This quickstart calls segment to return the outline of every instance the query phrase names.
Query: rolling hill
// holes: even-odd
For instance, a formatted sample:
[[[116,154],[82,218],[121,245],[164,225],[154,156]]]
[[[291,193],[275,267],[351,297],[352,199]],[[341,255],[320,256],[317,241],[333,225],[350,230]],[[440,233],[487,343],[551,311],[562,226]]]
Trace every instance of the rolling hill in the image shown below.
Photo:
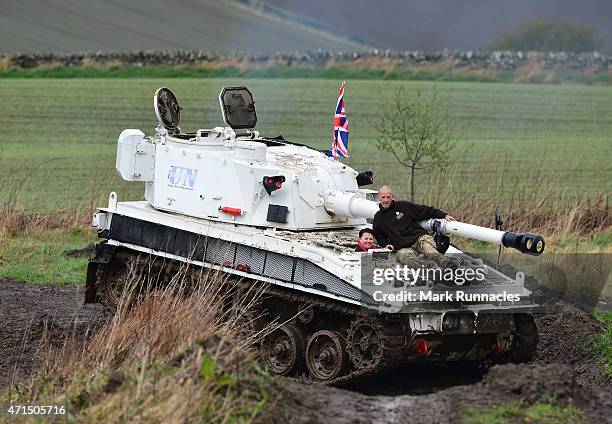
[[[404,0],[400,2],[396,0],[335,0],[332,9],[328,0],[258,0],[274,7],[279,7],[297,15],[316,20],[326,27],[367,39],[370,43],[384,48],[429,51],[447,49],[474,50],[486,47],[503,32],[513,30],[521,22],[529,18],[544,17],[570,20],[594,26],[606,40],[602,52],[612,53],[612,4],[609,0],[583,0],[579,2],[572,0],[461,0],[457,1],[441,0]]]
[[[332,5],[326,0],[182,0],[172,3],[159,0],[142,0],[138,2],[126,2],[119,0],[20,0],[0,0],[0,53],[161,50],[201,50],[217,53],[240,52],[301,52],[307,50],[362,50],[368,47],[430,51],[448,49],[473,50],[485,48],[502,33],[513,29],[523,20],[539,17],[567,19],[594,26],[605,38],[604,53],[612,53],[612,4],[607,0],[585,0],[579,3],[572,0],[513,0],[490,0],[432,1],[406,0],[400,3],[390,0],[336,0]]]
[[[93,0],[89,1],[67,0],[0,0],[0,53],[103,51],[162,50],[196,49],[219,53],[234,52],[289,52],[320,49],[331,50],[359,49],[358,44],[295,22],[258,12],[228,1],[200,0],[182,0],[178,2],[170,2],[159,0],[143,0],[136,2],[127,2],[119,0]]]

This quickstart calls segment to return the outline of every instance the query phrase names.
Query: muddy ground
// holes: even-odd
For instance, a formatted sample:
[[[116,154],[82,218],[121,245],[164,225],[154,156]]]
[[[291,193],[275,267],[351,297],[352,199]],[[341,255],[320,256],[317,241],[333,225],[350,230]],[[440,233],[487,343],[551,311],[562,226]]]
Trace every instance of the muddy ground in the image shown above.
[[[292,379],[283,380],[277,392],[283,394],[268,415],[266,421],[275,422],[326,423],[332,422],[343,423],[375,422],[446,423],[458,422],[461,409],[467,406],[481,407],[497,405],[515,400],[534,403],[544,394],[554,397],[562,403],[573,403],[582,409],[591,423],[609,422],[612,411],[612,381],[604,376],[600,359],[591,349],[590,340],[604,328],[592,315],[562,303],[558,313],[537,318],[540,340],[536,359],[531,364],[517,365],[510,364],[494,366],[488,370],[462,366],[405,366],[391,374],[374,380],[364,381],[355,386],[341,389],[301,383]],[[23,383],[39,363],[44,362],[45,348],[41,349],[41,338],[51,345],[61,345],[67,337],[84,338],[105,321],[102,305],[83,305],[84,286],[30,285],[6,279],[0,281],[0,386]]]
[[[104,310],[101,304],[83,304],[85,286],[28,284],[17,282],[10,279],[0,279],[0,386],[23,382],[32,372],[37,364],[45,361],[46,345],[60,346],[69,338],[82,339],[104,322]]]

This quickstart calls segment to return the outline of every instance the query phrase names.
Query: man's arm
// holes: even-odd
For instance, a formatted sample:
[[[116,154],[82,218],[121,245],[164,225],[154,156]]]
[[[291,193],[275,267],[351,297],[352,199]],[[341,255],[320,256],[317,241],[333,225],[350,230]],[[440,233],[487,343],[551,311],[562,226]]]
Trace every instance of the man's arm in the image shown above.
[[[387,237],[377,224],[376,217],[374,220],[372,231],[373,229],[374,236],[376,240],[381,247],[386,247],[391,244],[390,243],[389,239]]]
[[[443,211],[439,209],[430,206],[407,202],[406,207],[411,215],[417,220],[424,220],[434,218],[439,219],[443,219],[449,217],[451,221],[455,219]]]

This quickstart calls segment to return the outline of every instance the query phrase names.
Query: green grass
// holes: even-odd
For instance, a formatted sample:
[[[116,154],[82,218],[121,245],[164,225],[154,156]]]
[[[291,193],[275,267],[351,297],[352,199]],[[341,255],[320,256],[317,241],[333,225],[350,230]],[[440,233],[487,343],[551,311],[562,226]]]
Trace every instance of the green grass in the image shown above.
[[[166,79],[2,79],[0,94],[4,100],[0,107],[0,203],[14,205],[16,200],[21,206],[37,211],[105,204],[109,191],[118,190],[120,200],[142,198],[143,186],[121,181],[114,168],[116,139],[123,128],[139,128],[151,135],[157,122],[150,103],[154,90],[161,86],[171,86],[184,109],[181,127],[185,131],[222,125],[217,96],[222,86],[244,84],[250,87],[256,99],[259,119],[257,127],[263,135],[277,135],[318,148],[327,148],[331,139],[332,114],[339,85],[339,80],[307,79],[180,78]],[[612,180],[609,159],[612,155],[612,88],[583,86],[439,82],[440,92],[453,94],[452,118],[469,125],[466,138],[470,143],[466,154],[458,157],[447,173],[417,174],[417,195],[420,201],[446,205],[445,198],[468,195],[488,199],[506,210],[517,207],[527,193],[536,192],[536,199],[548,200],[555,208],[571,205],[576,197],[612,192]],[[407,175],[388,154],[379,153],[375,146],[376,133],[372,125],[378,116],[378,100],[392,94],[401,82],[348,79],[345,98],[351,129],[351,159],[345,162],[358,169],[374,169],[376,182],[393,184],[400,196],[406,195]],[[434,82],[405,82],[410,92],[418,89],[429,90]]]
[[[574,424],[585,423],[586,420],[579,409],[571,405],[563,407],[554,405],[549,403],[538,402],[526,408],[518,402],[514,402],[486,409],[469,408],[465,410],[463,417],[463,424],[503,424],[526,423],[549,424]]]
[[[596,317],[605,324],[606,327],[605,332],[595,338],[594,343],[594,348],[603,358],[605,362],[605,366],[604,371],[607,376],[612,377],[612,312],[606,312],[596,309],[593,312]]]
[[[73,250],[82,249],[96,241],[95,232],[76,227],[61,229],[49,229],[35,232],[31,234],[17,234],[6,232],[0,233],[0,278],[8,277],[27,282],[49,284],[69,284],[85,282],[87,262],[87,255],[79,257],[66,256],[66,252]]]
[[[517,80],[524,81],[524,73],[516,71],[502,71],[490,70],[485,74],[460,70],[442,71],[410,69],[361,68],[348,65],[335,65],[327,67],[317,67],[274,65],[262,67],[249,67],[227,66],[211,68],[187,65],[154,65],[140,66],[130,65],[86,66],[43,65],[30,69],[12,67],[8,69],[0,69],[0,78],[170,78],[303,78],[336,79],[397,80],[476,82],[511,82]],[[583,72],[555,71],[552,80],[547,74],[536,74],[528,78],[527,82],[539,84],[565,84],[608,85],[612,84],[612,76],[605,74],[587,74]]]
[[[586,236],[569,236],[556,239],[552,245],[546,247],[551,247],[554,251],[572,253],[582,253],[603,251],[612,245],[612,232],[606,232],[602,233]]]

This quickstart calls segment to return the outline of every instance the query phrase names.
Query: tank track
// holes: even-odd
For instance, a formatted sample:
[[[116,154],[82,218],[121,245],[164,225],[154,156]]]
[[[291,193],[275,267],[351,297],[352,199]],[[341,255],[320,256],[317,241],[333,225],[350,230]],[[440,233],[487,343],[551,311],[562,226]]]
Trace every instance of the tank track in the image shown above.
[[[389,320],[373,311],[355,306],[344,305],[324,298],[311,296],[297,292],[290,292],[270,286],[265,293],[273,294],[275,298],[283,299],[287,302],[295,304],[308,304],[320,311],[324,311],[336,315],[341,314],[354,320],[366,320],[373,323],[381,336],[381,354],[374,365],[362,367],[355,367],[347,374],[338,377],[323,384],[336,385],[344,385],[363,378],[389,372],[398,366],[406,348],[405,338],[408,330],[405,324],[398,320]],[[348,338],[348,328],[344,328],[344,336]]]
[[[514,336],[514,342],[510,352],[509,360],[514,363],[525,363],[531,361],[535,355],[537,349],[538,339],[538,334],[536,325],[532,315],[524,314],[515,314],[514,318],[516,333]]]
[[[337,331],[342,338],[345,346],[349,336],[351,323],[357,321],[370,323],[377,331],[380,346],[376,361],[366,366],[357,366],[351,361],[350,346],[345,354],[349,357],[348,371],[331,380],[321,383],[332,385],[343,385],[360,378],[387,372],[397,366],[406,348],[405,335],[409,333],[407,325],[398,320],[355,305],[341,303],[333,300],[268,284],[263,297],[275,300],[271,303],[280,306],[270,313],[268,323],[273,321],[278,315],[283,315],[291,326],[301,328],[307,339],[313,334],[308,330],[312,325],[302,323],[297,316],[301,307],[309,306],[315,310],[314,323],[316,329]],[[137,276],[151,271],[148,261],[139,257],[134,253],[124,250],[118,252],[108,264],[98,264],[95,275],[98,299],[101,303],[111,310],[115,307],[114,303],[120,294],[123,287],[121,280],[130,276]],[[249,279],[231,279],[238,284],[238,289],[246,292],[251,285],[262,283]],[[165,275],[173,274],[171,268],[180,266],[179,262],[171,261],[172,265],[167,260],[163,265]],[[320,321],[320,316],[328,318],[325,322]],[[196,267],[190,272],[199,272]],[[306,352],[301,352],[303,358]]]

